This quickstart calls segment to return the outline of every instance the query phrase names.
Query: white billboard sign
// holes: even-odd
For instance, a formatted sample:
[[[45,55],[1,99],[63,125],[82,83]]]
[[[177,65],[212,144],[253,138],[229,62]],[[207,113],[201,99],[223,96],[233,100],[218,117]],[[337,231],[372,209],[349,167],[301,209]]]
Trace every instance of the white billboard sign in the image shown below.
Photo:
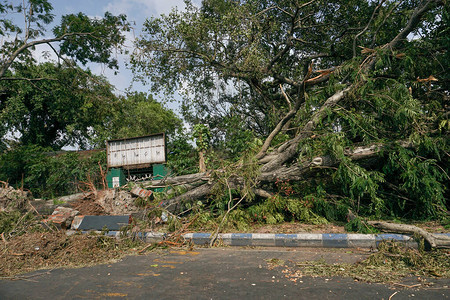
[[[150,135],[148,136],[122,139],[112,140],[107,141],[107,162],[109,168],[115,167],[134,168],[143,168],[148,167],[153,164],[166,162],[165,136],[162,132],[161,134]]]

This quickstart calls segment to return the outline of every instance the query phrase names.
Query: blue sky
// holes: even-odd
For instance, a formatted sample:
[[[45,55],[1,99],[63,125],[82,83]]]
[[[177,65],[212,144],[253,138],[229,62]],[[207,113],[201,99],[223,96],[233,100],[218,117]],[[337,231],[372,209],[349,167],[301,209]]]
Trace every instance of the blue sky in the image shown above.
[[[179,11],[185,8],[184,0],[71,0],[55,0],[50,1],[54,8],[55,22],[48,30],[47,34],[51,36],[51,28],[60,22],[61,15],[82,12],[91,17],[102,17],[107,10],[115,15],[122,14],[127,15],[129,21],[132,22],[134,30],[127,34],[127,44],[131,47],[133,38],[139,36],[144,21],[148,18],[158,16],[161,14],[168,14],[175,6]],[[104,66],[97,64],[91,64],[87,66],[96,74],[106,76],[110,82],[116,87],[116,93],[121,94],[129,87],[132,82],[132,73],[126,69],[125,64],[129,57],[122,55],[118,55],[117,58],[120,63],[120,68],[116,76],[113,70],[109,70]],[[43,52],[49,50],[46,46],[42,46],[36,49],[35,56],[39,61],[44,61]],[[148,92],[147,87],[135,82],[132,87],[132,90],[139,91]],[[176,112],[178,107],[177,103],[169,103],[168,106]],[[200,5],[201,0],[193,0],[195,4]],[[159,99],[158,95],[154,95],[158,100],[162,101],[164,99]]]

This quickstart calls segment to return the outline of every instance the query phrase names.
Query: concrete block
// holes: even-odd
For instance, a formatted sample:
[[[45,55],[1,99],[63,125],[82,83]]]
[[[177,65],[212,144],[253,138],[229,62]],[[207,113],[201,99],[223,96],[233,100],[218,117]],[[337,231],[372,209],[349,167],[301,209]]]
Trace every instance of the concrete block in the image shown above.
[[[418,246],[417,242],[411,237],[406,235],[400,234],[377,234],[376,237],[376,242],[377,248],[382,240],[393,241],[394,241],[402,243],[406,246],[414,248],[417,248]]]
[[[207,245],[210,243],[211,235],[210,233],[193,233],[192,236],[192,240],[195,245]]]
[[[275,234],[275,245],[281,247],[296,247],[301,246],[296,234]]]
[[[376,247],[375,236],[371,234],[348,234],[348,246],[356,248],[356,247],[363,248],[374,248]]]
[[[232,244],[232,235],[234,234],[230,233],[227,233],[223,234],[219,234],[219,237],[217,237],[221,240],[224,245],[228,245],[231,246]]]
[[[248,233],[233,233],[231,237],[231,245],[234,246],[247,246],[251,245],[252,241],[252,234]]]
[[[162,233],[150,232],[145,234],[145,241],[148,243],[155,243],[163,241],[166,237],[166,234]]]
[[[252,235],[252,244],[250,245],[257,246],[275,246],[276,243],[275,238],[275,234],[255,233],[253,234]]]

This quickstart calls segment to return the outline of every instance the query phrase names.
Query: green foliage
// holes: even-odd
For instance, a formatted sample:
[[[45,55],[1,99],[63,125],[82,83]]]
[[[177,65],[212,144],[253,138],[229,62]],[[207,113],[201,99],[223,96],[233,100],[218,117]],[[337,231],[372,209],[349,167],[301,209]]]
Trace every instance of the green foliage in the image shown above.
[[[113,50],[118,50],[125,41],[125,37],[123,33],[130,30],[129,24],[126,19],[125,15],[115,16],[108,12],[106,12],[103,18],[91,18],[82,13],[66,15],[61,18],[61,24],[52,30],[56,38],[67,36],[60,45],[60,49],[61,53],[75,58],[85,65],[88,61],[106,64],[111,68],[118,68],[117,60],[113,56]]]
[[[14,210],[9,212],[5,211],[0,211],[0,232],[7,236],[19,236],[27,232],[29,232],[43,228],[36,223],[36,217],[33,213],[29,212],[24,213],[18,210]]]
[[[375,171],[369,171],[356,164],[351,162],[350,160],[344,159],[341,162],[337,171],[334,176],[334,180],[336,180],[338,184],[342,184],[342,188],[344,193],[353,199],[359,199],[367,196],[370,200],[373,213],[379,218],[384,212],[385,205],[382,199],[378,195],[379,184],[384,182],[384,177],[382,173]]]
[[[254,141],[264,140],[295,106],[299,109],[272,141],[271,146],[296,138],[300,155],[285,162],[283,167],[307,164],[315,158],[327,164],[310,164],[306,177],[296,182],[273,184],[264,182],[265,188],[287,198],[317,197],[310,209],[329,220],[344,221],[348,208],[364,216],[388,217],[443,218],[448,211],[448,131],[448,98],[449,40],[448,36],[449,7],[441,2],[432,2],[423,9],[423,16],[411,23],[410,18],[425,2],[415,1],[312,1],[244,1],[206,0],[199,8],[188,1],[186,10],[148,20],[137,43],[140,50],[133,55],[131,63],[135,71],[150,81],[152,89],[169,93],[182,89],[183,101],[182,112],[188,123],[208,125],[212,135],[209,145],[215,153],[214,166],[225,171],[215,177],[219,183],[213,190],[212,210],[221,213],[244,195],[243,191],[226,186],[242,174],[258,174],[237,168],[231,173],[228,163],[218,158],[240,162],[239,157],[254,151]],[[249,209],[257,209],[256,214],[270,214],[270,223],[286,218],[274,203],[251,196],[241,203]],[[349,86],[353,88],[335,105],[325,105],[333,95]],[[414,25],[398,43],[394,39],[408,24]],[[312,83],[313,78],[324,78],[324,70],[334,70],[327,80]],[[369,149],[367,155],[350,154],[360,148]],[[289,203],[296,215],[302,215],[290,199]],[[256,183],[245,176],[246,183]],[[318,185],[321,193],[314,191]]]
[[[12,230],[13,230],[15,226],[19,220],[21,216],[22,215],[20,211],[7,212],[3,211],[1,212],[0,213],[0,232],[7,234],[8,233]]]
[[[166,218],[168,218],[167,223],[168,227],[168,231],[170,232],[174,232],[179,229],[181,228],[182,224],[180,220],[177,216],[173,215],[170,215]]]
[[[356,219],[351,220],[347,223],[345,224],[344,228],[349,232],[355,232],[365,234],[372,234],[376,232],[376,230],[370,227],[363,222],[365,221],[358,217],[354,218]]]
[[[15,1],[16,4],[2,3],[0,9],[2,16],[0,20],[0,31],[6,38],[0,42],[0,80],[4,78],[5,72],[9,69],[29,64],[35,61],[32,55],[35,45],[59,43],[59,55],[67,56],[85,65],[88,62],[104,63],[111,68],[118,68],[114,53],[122,51],[122,46],[125,40],[124,32],[131,30],[124,15],[115,16],[107,12],[103,18],[91,18],[81,13],[62,16],[60,25],[53,28],[54,37],[48,36],[46,27],[54,20],[53,7],[48,0],[30,0],[28,1]],[[13,23],[11,15],[20,14],[25,18],[23,28]]]
[[[255,221],[270,224],[275,224],[287,221],[299,221],[311,224],[326,224],[327,220],[313,212],[312,207],[312,203],[307,199],[302,200],[293,198],[289,198],[276,195],[257,205],[251,206],[248,210],[250,217]]]
[[[170,169],[172,174],[181,175],[196,173],[198,172],[198,152],[194,150],[193,146],[189,142],[189,138],[184,135],[179,134],[169,140],[167,147],[167,165],[168,169]]]
[[[195,139],[196,145],[199,152],[201,152],[205,151],[209,149],[210,145],[211,134],[209,128],[203,124],[195,124],[193,128],[193,132],[192,134]]]
[[[1,111],[0,118],[0,132],[4,135],[11,133],[19,134],[21,143],[39,145],[43,147],[51,147],[58,150],[64,146],[77,144],[81,147],[87,147],[93,133],[103,127],[104,121],[109,113],[108,107],[112,106],[117,99],[112,92],[112,87],[105,79],[91,74],[90,72],[64,65],[57,65],[50,62],[38,65],[30,65],[17,67],[11,77],[18,78],[43,78],[36,81],[19,80],[7,81],[0,81],[0,107]]]
[[[340,201],[332,201],[329,199],[325,199],[321,197],[314,195],[310,195],[305,198],[309,199],[313,205],[312,210],[318,215],[323,217],[327,220],[331,222],[337,222],[335,221],[341,222],[346,221],[346,217],[348,212],[348,206],[344,198]]]
[[[222,131],[224,135],[223,141],[216,143],[215,144],[216,149],[220,151],[222,155],[228,156],[228,159],[236,161],[239,160],[242,154],[251,150],[255,147],[255,143],[259,143],[255,136],[254,132],[246,128],[242,128],[243,120],[235,115],[223,119],[223,129]],[[261,146],[262,142],[261,144],[256,146]]]
[[[23,187],[32,191],[34,196],[48,198],[76,193],[88,183],[93,183],[96,187],[101,187],[102,181],[100,173],[100,165],[105,172],[106,168],[106,156],[104,151],[93,153],[89,158],[82,158],[76,153],[70,153],[52,156],[48,149],[37,146],[22,146],[4,153],[0,157],[0,180],[9,182],[10,185],[17,187]]]
[[[19,133],[21,144],[33,144],[58,150],[64,146],[75,145],[84,148],[95,145],[103,148],[106,139],[142,136],[160,132],[164,132],[170,136],[182,128],[182,122],[173,111],[165,108],[150,95],[143,93],[131,93],[126,97],[117,97],[112,92],[112,86],[103,78],[92,75],[89,71],[47,63],[15,69],[15,78],[40,77],[44,79],[35,82],[22,80],[8,81],[0,81],[0,90],[4,93],[0,94],[0,133],[6,134]]]
[[[124,97],[120,97],[109,105],[102,108],[107,111],[106,115],[103,119],[102,125],[97,127],[93,140],[93,144],[103,148],[105,140],[123,138],[143,136],[163,132],[169,137],[169,144],[171,139],[175,137],[176,132],[181,131],[182,127],[182,121],[172,110],[165,108],[163,104],[155,100],[152,95],[140,92],[129,93]]]
[[[396,151],[391,152],[387,158],[387,162],[383,168],[388,177],[390,182],[399,187],[393,191],[396,196],[391,200],[390,205],[392,209],[408,211],[412,212],[413,217],[423,219],[435,218],[441,216],[446,209],[445,196],[446,189],[445,182],[448,181],[448,176],[444,170],[438,165],[438,159],[427,158],[419,155],[413,151],[400,147],[396,147]]]

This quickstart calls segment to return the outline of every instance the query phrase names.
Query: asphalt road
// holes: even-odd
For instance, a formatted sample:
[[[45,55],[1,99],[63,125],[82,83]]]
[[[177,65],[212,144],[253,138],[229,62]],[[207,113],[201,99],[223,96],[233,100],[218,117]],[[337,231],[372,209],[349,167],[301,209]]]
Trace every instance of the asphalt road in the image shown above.
[[[161,250],[138,256],[129,256],[115,263],[75,269],[57,269],[49,271],[42,270],[23,275],[20,280],[0,280],[0,299],[185,299],[368,299],[448,299],[450,295],[450,280],[446,279],[435,280],[433,288],[403,288],[393,285],[371,284],[357,282],[349,278],[303,277],[295,279],[286,277],[286,265],[301,261],[323,259],[328,263],[343,262],[353,263],[363,259],[369,253],[336,249],[263,249],[216,248],[212,249],[195,249],[191,251],[173,249]]]

